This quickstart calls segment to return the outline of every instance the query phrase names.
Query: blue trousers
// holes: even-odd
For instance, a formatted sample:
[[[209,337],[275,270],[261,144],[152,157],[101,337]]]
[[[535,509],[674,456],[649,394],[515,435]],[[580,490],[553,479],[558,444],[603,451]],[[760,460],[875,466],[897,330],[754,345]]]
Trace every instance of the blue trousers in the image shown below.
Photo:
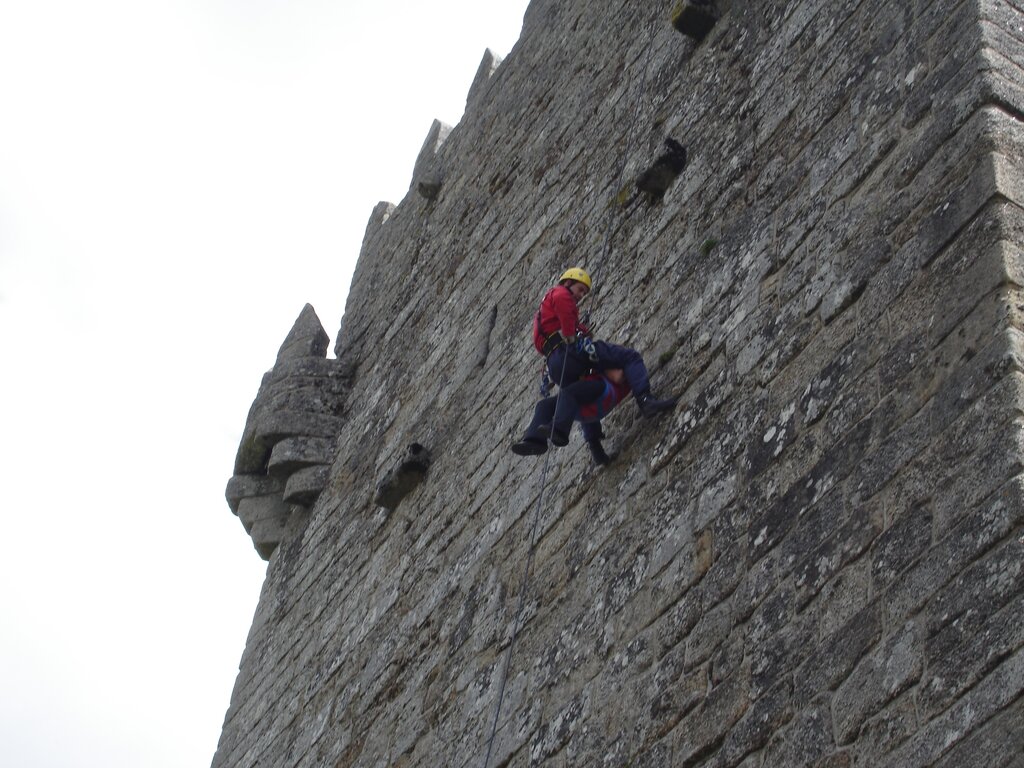
[[[575,381],[563,387],[559,396],[552,396],[544,398],[537,403],[533,419],[525,434],[527,439],[543,439],[537,430],[542,426],[550,425],[554,429],[568,434],[574,420],[578,419],[581,406],[594,403],[601,399],[605,390],[605,383],[601,380]],[[603,436],[599,420],[580,422],[586,441],[598,440]]]
[[[636,350],[602,341],[594,342],[598,360],[594,363],[585,355],[581,357],[573,350],[569,350],[564,346],[557,348],[548,358],[547,363],[549,375],[552,381],[566,387],[576,382],[590,370],[603,371],[611,369],[622,369],[634,394],[638,395],[648,392],[650,388],[648,373],[642,357]]]

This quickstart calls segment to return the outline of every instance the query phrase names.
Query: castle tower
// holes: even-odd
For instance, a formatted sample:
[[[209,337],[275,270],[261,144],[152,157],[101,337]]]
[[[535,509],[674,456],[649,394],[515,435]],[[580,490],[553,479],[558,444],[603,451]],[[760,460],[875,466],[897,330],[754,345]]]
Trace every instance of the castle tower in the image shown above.
[[[502,63],[485,57],[460,124],[431,128],[406,198],[372,213],[331,362],[322,342],[285,346],[304,354],[279,361],[266,382],[239,476],[278,510],[273,536],[256,543],[269,567],[213,766],[485,766],[577,766],[940,766],[1017,766],[1024,747],[1024,504],[1022,482],[1024,219],[1024,8],[1018,0],[827,0],[648,3],[533,0],[518,44]],[[529,328],[539,299],[564,268],[579,263],[594,276],[596,335],[643,351],[657,391],[682,397],[676,413],[646,421],[626,402],[604,423],[614,463],[595,469],[579,437],[547,457],[517,458],[507,448],[528,422],[538,384]],[[304,365],[315,359],[317,397],[286,430],[268,428]],[[323,481],[287,501],[287,480],[303,470]],[[666,139],[686,147],[686,166],[665,174]]]

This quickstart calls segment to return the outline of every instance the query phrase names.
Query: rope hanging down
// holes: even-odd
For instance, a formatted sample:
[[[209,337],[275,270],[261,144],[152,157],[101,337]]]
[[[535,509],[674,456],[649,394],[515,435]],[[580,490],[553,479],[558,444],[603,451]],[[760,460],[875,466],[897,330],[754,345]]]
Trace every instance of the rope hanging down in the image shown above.
[[[520,595],[514,621],[512,634],[506,654],[505,663],[500,685],[484,766],[488,768],[499,721],[513,649],[517,638],[529,582],[530,571],[536,548],[536,535],[546,487],[546,480],[552,451],[546,451],[540,482],[540,488],[531,526],[528,555],[520,587]],[[561,398],[562,384],[566,366],[563,365],[560,378],[557,398]],[[558,401],[556,398],[556,410]]]
[[[529,548],[520,588],[520,594],[511,637],[507,650],[484,764],[484,768],[489,768],[514,648],[519,631],[537,542],[536,538],[546,487],[551,451],[547,451],[539,483],[539,491],[529,535]],[[616,186],[620,186],[632,148],[635,132],[648,83],[649,67],[654,38],[657,31],[658,14],[650,22],[651,30],[643,66],[643,80],[637,96],[630,127],[627,136],[626,148],[618,168]],[[609,212],[600,263],[606,260],[611,249],[612,227],[615,208]],[[563,365],[559,384],[557,398],[561,398],[565,369]],[[632,73],[627,91],[632,89]]]

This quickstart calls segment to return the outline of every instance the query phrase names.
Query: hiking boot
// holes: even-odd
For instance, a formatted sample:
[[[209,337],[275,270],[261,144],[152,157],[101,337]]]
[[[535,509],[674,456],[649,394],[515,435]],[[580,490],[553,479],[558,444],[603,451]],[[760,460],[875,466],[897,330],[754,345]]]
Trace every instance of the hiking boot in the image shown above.
[[[550,439],[553,446],[559,447],[563,447],[567,445],[569,441],[569,434],[557,428],[552,428]]]
[[[546,441],[540,439],[528,437],[525,437],[519,441],[512,444],[511,449],[516,455],[525,456],[541,455],[545,453],[547,449],[547,445]]]
[[[649,391],[638,395],[637,394],[636,399],[642,415],[647,418],[651,417],[659,413],[665,412],[674,409],[678,402],[678,398],[656,399]]]
[[[601,466],[606,466],[611,463],[612,460],[605,451],[599,440],[594,440],[588,442],[592,457],[596,465]]]

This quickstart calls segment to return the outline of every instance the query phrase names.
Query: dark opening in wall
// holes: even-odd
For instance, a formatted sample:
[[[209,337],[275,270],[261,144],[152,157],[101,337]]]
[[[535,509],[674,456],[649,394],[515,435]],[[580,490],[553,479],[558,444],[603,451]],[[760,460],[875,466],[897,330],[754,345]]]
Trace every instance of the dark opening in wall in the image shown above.
[[[429,451],[418,442],[413,442],[408,446],[402,459],[394,466],[377,486],[374,502],[378,505],[393,511],[403,499],[419,485],[426,476],[431,460]]]
[[[643,172],[637,179],[636,185],[639,192],[645,193],[649,203],[660,201],[666,192],[685,168],[687,157],[686,148],[673,138],[669,137],[664,140],[663,145],[665,149],[657,158],[652,165]]]
[[[672,23],[676,30],[698,42],[702,41],[710,32],[720,17],[720,13],[714,0],[683,0],[677,4],[671,18]]]

